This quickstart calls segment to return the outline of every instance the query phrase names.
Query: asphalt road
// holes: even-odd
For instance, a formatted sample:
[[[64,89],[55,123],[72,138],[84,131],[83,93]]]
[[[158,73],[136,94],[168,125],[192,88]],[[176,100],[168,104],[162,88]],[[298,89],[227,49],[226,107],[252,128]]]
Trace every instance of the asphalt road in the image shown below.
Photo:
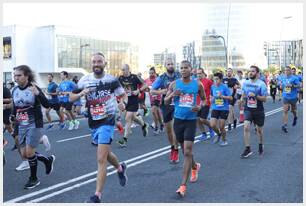
[[[187,194],[185,198],[179,198],[175,192],[179,185],[182,175],[183,157],[180,151],[180,162],[174,165],[169,163],[168,158],[170,150],[165,132],[155,137],[151,129],[148,136],[143,138],[140,127],[134,128],[129,140],[127,148],[120,148],[115,142],[120,136],[118,132],[115,133],[112,149],[121,161],[126,161],[128,166],[128,183],[125,188],[120,186],[117,175],[113,168],[108,167],[108,175],[102,198],[102,202],[113,203],[244,203],[303,203],[303,161],[302,104],[298,104],[298,123],[296,127],[291,127],[292,117],[291,113],[289,119],[289,134],[281,132],[282,105],[278,102],[273,104],[270,99],[265,105],[266,118],[264,130],[264,139],[265,153],[263,157],[258,156],[257,151],[258,143],[253,128],[251,135],[251,147],[254,153],[249,159],[239,159],[244,148],[243,141],[243,124],[238,125],[236,130],[228,132],[228,147],[222,147],[213,144],[209,141],[202,142],[196,141],[194,147],[194,159],[202,164],[198,181],[187,185]],[[24,190],[23,187],[29,175],[29,170],[17,172],[13,169],[20,164],[20,159],[16,151],[10,151],[13,140],[8,136],[9,144],[5,149],[7,162],[3,170],[3,202],[33,202],[56,203],[83,203],[95,190],[95,184],[97,164],[96,159],[96,148],[90,144],[90,132],[87,125],[87,120],[81,119],[80,129],[71,131],[66,130],[61,131],[56,127],[46,133],[49,137],[52,147],[49,154],[56,154],[56,159],[53,173],[48,176],[44,173],[44,165],[39,161],[38,175],[42,184],[31,190]],[[42,145],[38,150],[42,153],[46,154]],[[151,116],[145,117],[147,122],[151,123]]]

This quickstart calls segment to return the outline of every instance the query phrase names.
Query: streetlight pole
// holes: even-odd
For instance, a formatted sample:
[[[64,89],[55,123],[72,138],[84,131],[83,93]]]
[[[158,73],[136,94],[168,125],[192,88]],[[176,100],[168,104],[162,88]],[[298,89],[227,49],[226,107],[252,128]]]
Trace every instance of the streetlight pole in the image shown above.
[[[82,51],[84,47],[88,47],[91,45],[89,44],[82,44],[84,45],[80,45],[80,49],[79,62],[79,68],[83,67],[82,66]]]
[[[281,20],[281,28],[280,35],[279,48],[279,52],[280,50],[279,55],[279,67],[281,71],[281,55],[282,51],[281,47],[282,35],[283,26],[284,20],[292,18],[292,16],[285,16],[287,17],[283,17]],[[285,45],[285,53],[286,51],[286,43]]]
[[[210,35],[208,36],[216,39],[221,38],[222,38],[224,46],[225,55],[226,65],[226,71],[228,68],[228,60],[227,47],[225,42],[225,38],[223,36],[219,35]]]

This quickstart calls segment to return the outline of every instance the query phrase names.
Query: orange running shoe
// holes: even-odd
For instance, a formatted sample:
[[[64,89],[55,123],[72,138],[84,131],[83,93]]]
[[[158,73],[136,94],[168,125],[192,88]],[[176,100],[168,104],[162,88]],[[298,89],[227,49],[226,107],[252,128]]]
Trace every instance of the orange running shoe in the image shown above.
[[[186,193],[186,185],[181,185],[176,192],[180,197],[184,197]]]
[[[190,182],[194,183],[195,182],[197,181],[198,177],[198,173],[200,169],[201,165],[200,163],[196,163],[196,169],[192,169],[191,173]]]

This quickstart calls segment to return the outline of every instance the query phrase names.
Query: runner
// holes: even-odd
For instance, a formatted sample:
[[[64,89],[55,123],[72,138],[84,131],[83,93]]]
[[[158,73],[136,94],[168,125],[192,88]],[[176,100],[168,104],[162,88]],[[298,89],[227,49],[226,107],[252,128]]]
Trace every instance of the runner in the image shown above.
[[[48,124],[47,130],[51,129],[54,125],[52,122],[50,114],[51,109],[54,109],[59,117],[60,122],[59,123],[60,130],[65,128],[64,118],[65,118],[63,113],[60,112],[60,106],[58,98],[57,91],[58,86],[53,80],[53,76],[52,74],[48,74],[48,78],[49,84],[48,83],[47,93],[49,96],[49,103],[50,107],[49,108],[45,110],[46,117],[48,121],[49,125]]]
[[[68,74],[66,71],[62,71],[60,74],[61,79],[62,81],[59,86],[59,101],[61,106],[61,110],[62,114],[65,110],[65,113],[68,118],[68,123],[69,125],[68,130],[78,129],[79,125],[79,121],[77,120],[76,120],[75,116],[72,111],[72,107],[73,103],[71,102],[69,102],[69,93],[74,90],[76,89],[76,84],[69,80],[68,78]]]
[[[298,101],[300,104],[300,100],[302,99],[302,91],[301,93],[302,89],[303,78],[300,71],[299,75],[296,74],[296,69],[294,66],[292,69],[292,75],[293,75],[298,78],[298,79],[300,83],[300,87],[297,88],[298,94]]]
[[[75,116],[80,115],[81,115],[81,108],[82,106],[81,99],[77,100],[77,101],[73,103],[72,110]],[[79,76],[74,76],[72,80],[77,86],[79,80],[78,77]]]
[[[37,168],[38,164],[37,160],[42,161],[45,165],[46,170],[46,174],[50,174],[53,169],[53,164],[55,159],[54,155],[47,157],[35,151],[42,136],[43,126],[43,117],[41,109],[42,104],[45,108],[49,108],[48,100],[47,99],[39,87],[34,84],[35,81],[33,73],[29,66],[23,65],[14,68],[14,78],[18,85],[18,86],[14,88],[12,94],[14,107],[13,108],[13,114],[16,118],[17,122],[18,136],[18,140],[22,156],[28,159],[30,167],[31,175],[28,181],[23,188],[30,189],[36,187],[41,183],[37,177]]]
[[[162,116],[160,108],[161,102],[161,95],[154,95],[150,93],[149,95],[150,97],[151,109],[153,117],[154,123],[154,132],[155,134],[159,134],[162,130],[163,131],[164,124],[163,123]],[[152,90],[152,85],[155,80],[157,79],[157,75],[154,67],[151,67],[149,70],[149,78],[145,80],[145,82],[149,88],[148,91],[150,92],[151,88]]]
[[[146,95],[145,90],[143,91],[141,91],[138,96],[139,102],[139,109],[143,109],[143,116],[148,116],[149,114],[149,110],[146,105],[145,103]],[[142,80],[142,75],[140,71],[137,75],[142,82],[144,82],[143,78]],[[144,85],[140,84],[137,89],[139,89]]]
[[[281,99],[282,95],[282,90],[281,85],[282,79],[284,75],[282,71],[279,71],[279,73],[277,77],[277,85],[279,86],[277,86],[279,97],[279,101],[281,101],[282,97]]]
[[[210,122],[208,119],[209,112],[211,104],[210,99],[211,86],[213,85],[213,81],[212,81],[206,77],[208,76],[205,73],[203,68],[198,68],[197,71],[197,77],[200,81],[202,84],[204,88],[206,99],[206,105],[201,107],[200,111],[198,113],[198,117],[199,117],[197,121],[199,128],[202,133],[200,140],[203,141],[210,139],[208,138],[213,138],[215,135],[215,133],[211,127]],[[209,137],[207,136],[204,125],[208,126],[210,135]],[[197,105],[201,105],[201,100],[200,96],[197,96]]]
[[[175,71],[174,66],[174,62],[171,58],[167,58],[165,62],[165,64],[167,71],[158,77],[152,85],[152,89],[151,94],[156,95],[162,95],[162,99],[161,108],[164,122],[169,142],[171,146],[170,159],[170,163],[178,163],[179,161],[178,146],[173,128],[173,120],[174,108],[174,104],[172,103],[169,105],[165,105],[164,99],[168,89],[170,83],[180,78],[180,73]]]
[[[213,142],[214,144],[219,143],[220,146],[224,146],[228,145],[226,138],[225,122],[228,117],[229,113],[229,106],[230,102],[233,98],[232,94],[230,90],[227,85],[223,83],[223,74],[219,72],[218,72],[214,74],[214,85],[212,85],[211,90],[211,97],[212,107],[211,118],[210,122],[211,126],[216,133],[218,137],[213,138]]]
[[[106,180],[107,162],[114,166],[117,170],[120,185],[125,186],[127,182],[127,178],[126,171],[127,167],[125,163],[119,163],[118,159],[112,151],[110,146],[111,144],[114,132],[115,118],[116,108],[124,109],[123,98],[125,94],[123,89],[119,83],[118,79],[109,74],[106,74],[104,69],[107,63],[103,54],[101,53],[97,53],[93,55],[91,60],[93,73],[82,77],[78,83],[78,90],[70,94],[70,101],[76,101],[83,96],[86,96],[86,103],[89,115],[88,122],[89,126],[92,131],[92,138],[98,142],[97,154],[98,168],[96,188],[95,194],[89,198],[88,203],[100,203],[104,186]],[[115,96],[120,96],[121,98],[120,103],[117,105]]]
[[[237,85],[237,98],[238,102],[239,116],[239,123],[243,123],[244,121],[244,114],[243,116],[244,110],[243,105],[241,100],[242,92],[242,86],[245,80],[245,78],[243,78],[243,72],[240,70],[238,70],[237,73],[237,80],[239,81],[239,85]]]
[[[228,68],[227,71],[227,78],[226,76],[223,80],[223,83],[227,85],[230,90],[231,94],[232,94],[232,98],[230,101],[229,109],[228,122],[228,130],[230,131],[232,128],[232,123],[235,130],[237,124],[237,120],[235,117],[234,111],[234,107],[236,100],[236,93],[237,87],[241,86],[240,85],[238,80],[234,77],[233,76],[233,70],[230,68]]]
[[[139,107],[139,101],[138,96],[140,92],[144,91],[147,87],[145,83],[136,75],[130,72],[130,68],[128,64],[124,64],[122,68],[122,72],[123,74],[119,77],[119,81],[125,90],[128,97],[127,106],[126,104],[125,128],[124,137],[117,141],[117,142],[121,147],[125,147],[127,146],[128,136],[130,132],[132,122],[134,121],[140,125],[142,129],[143,135],[145,137],[147,136],[148,132],[148,125],[141,117],[136,115],[137,111]],[[141,88],[137,89],[140,84],[144,85]]]
[[[277,89],[277,80],[274,74],[273,74],[272,78],[271,78],[269,83],[270,85],[270,95],[272,96],[273,102],[274,104],[275,102],[276,95]]]
[[[244,125],[244,139],[245,149],[241,155],[241,158],[245,158],[249,157],[252,153],[250,145],[250,126],[253,121],[256,126],[257,130],[257,135],[259,140],[259,144],[258,151],[259,155],[263,155],[264,151],[263,140],[263,129],[265,117],[263,102],[266,102],[267,91],[267,87],[263,81],[259,79],[259,68],[256,66],[251,66],[250,71],[249,78],[251,79],[245,81],[242,87],[243,93],[242,97],[244,104],[244,118],[245,116]]]
[[[293,115],[294,119],[293,120],[292,126],[295,126],[297,122],[297,111],[298,89],[300,86],[300,82],[298,78],[296,76],[292,75],[292,71],[290,67],[286,66],[285,70],[285,74],[281,82],[281,87],[283,91],[283,112],[284,110],[283,117],[283,123],[282,130],[286,133],[288,133],[287,125],[288,123],[288,118],[289,104],[291,107],[291,111]]]
[[[180,187],[178,188],[176,192],[179,196],[184,197],[186,194],[186,187],[187,181],[190,175],[190,182],[196,182],[198,178],[198,173],[202,164],[196,163],[193,157],[192,149],[196,132],[197,114],[200,110],[201,106],[196,106],[196,98],[198,94],[202,100],[202,104],[204,107],[206,103],[205,99],[205,95],[203,86],[200,81],[191,78],[191,72],[192,68],[189,61],[183,60],[181,64],[180,70],[182,78],[176,80],[170,84],[169,89],[166,96],[164,100],[166,104],[170,104],[171,100],[173,100],[175,105],[174,114],[174,129],[177,141],[180,143],[184,156],[183,175]]]

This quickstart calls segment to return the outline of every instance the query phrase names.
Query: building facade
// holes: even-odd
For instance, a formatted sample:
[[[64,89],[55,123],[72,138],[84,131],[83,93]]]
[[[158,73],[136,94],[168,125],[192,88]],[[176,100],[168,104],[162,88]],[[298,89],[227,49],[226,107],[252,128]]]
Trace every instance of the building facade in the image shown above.
[[[287,41],[278,41],[264,42],[264,48],[268,66],[273,65],[281,65],[281,68],[285,68],[285,66],[290,65],[294,65],[298,67],[303,66],[303,41],[301,40],[295,40],[289,41],[285,40]]]
[[[102,52],[105,56],[108,63],[106,69],[110,73],[114,75],[119,75],[122,65],[126,63],[130,65],[134,72],[138,72],[138,55],[139,47],[128,42],[104,40],[97,38],[93,38],[89,36],[84,36],[76,30],[52,25],[50,26],[30,27],[14,25],[10,26],[1,27],[1,32],[3,39],[3,62],[4,82],[12,81],[12,72],[14,67],[23,64],[29,65],[36,72],[37,82],[42,88],[47,87],[47,74],[52,73],[55,77],[55,81],[59,82],[59,73],[62,71],[67,71],[71,77],[76,75],[80,77],[91,71],[90,58],[93,53]]]

